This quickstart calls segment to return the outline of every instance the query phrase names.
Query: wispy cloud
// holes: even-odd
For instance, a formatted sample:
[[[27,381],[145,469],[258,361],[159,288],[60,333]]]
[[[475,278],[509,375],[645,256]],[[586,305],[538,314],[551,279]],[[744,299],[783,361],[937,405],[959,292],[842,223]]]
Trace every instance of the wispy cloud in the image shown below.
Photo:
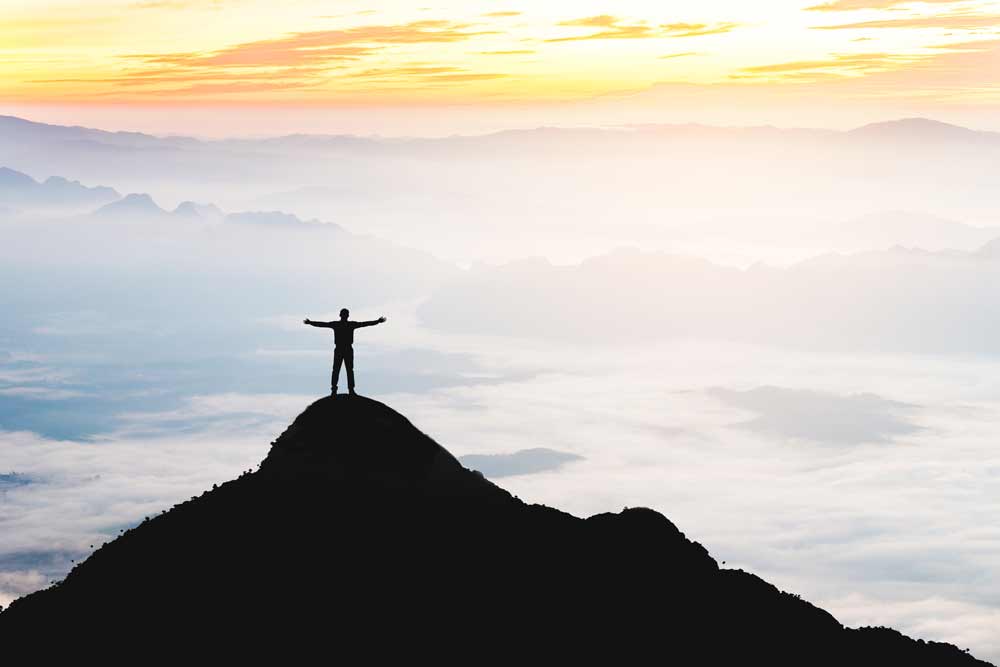
[[[335,30],[300,32],[275,38],[241,43],[216,50],[162,53],[137,53],[120,56],[133,66],[114,76],[95,79],[75,79],[74,82],[112,84],[116,88],[96,95],[116,96],[122,88],[162,91],[193,96],[219,96],[300,90],[323,85],[342,68],[356,69],[365,59],[393,46],[456,43],[495,32],[476,28],[471,24],[440,20],[421,20],[398,25],[373,25]],[[431,79],[438,82],[494,79],[506,76],[500,73],[468,71],[457,67],[443,65],[416,68],[398,67],[373,68],[349,75],[355,78],[378,78],[410,76],[423,83]]]
[[[435,65],[404,65],[397,67],[386,67],[374,68],[351,74],[352,78],[381,79],[395,79],[418,80],[426,82],[443,81],[470,81],[503,78],[507,74],[488,72],[473,72],[459,67]]]
[[[233,0],[139,0],[129,5],[129,9],[138,9],[169,10],[186,9],[195,7],[200,8],[219,9],[223,8],[225,4],[231,4]]]
[[[535,54],[536,51],[529,49],[514,49],[510,50],[482,51],[478,53],[482,55],[526,55]]]
[[[621,19],[610,15],[598,15],[583,18],[564,21],[557,24],[562,27],[585,28],[596,28],[600,30],[588,34],[548,39],[549,42],[560,42],[605,39],[626,39],[647,38],[656,36],[653,27],[643,22],[631,24],[622,23]]]
[[[131,57],[155,65],[171,65],[191,68],[206,67],[268,67],[305,65],[334,62],[369,55],[387,45],[459,42],[493,32],[471,29],[471,25],[443,20],[423,20],[400,25],[377,25],[335,30],[301,32],[278,38],[243,43],[213,52],[199,53],[138,54]]]
[[[588,34],[547,39],[548,42],[562,42],[592,40],[623,39],[672,38],[692,37],[725,33],[734,30],[740,24],[729,22],[711,24],[699,23],[675,23],[655,25],[643,21],[632,23],[626,23],[621,18],[605,14],[564,21],[557,24],[562,27],[598,29]]]
[[[903,5],[915,4],[915,0],[835,0],[817,5],[807,7],[805,11],[850,11],[868,9],[888,9]],[[964,2],[966,0],[916,0],[923,4],[952,4]]]
[[[682,23],[666,24],[661,27],[665,36],[682,38],[683,37],[693,37],[720,34],[728,33],[740,26],[740,24],[732,22],[723,22],[712,24],[690,23]]]
[[[912,61],[912,57],[897,56],[885,53],[866,53],[862,54],[838,54],[824,60],[811,60],[793,61],[745,67],[741,71],[745,73],[765,75],[766,74],[778,74],[823,71],[850,72],[861,72],[884,69],[890,66]]]
[[[1000,14],[992,14],[968,11],[963,11],[924,16],[908,16],[879,19],[826,26],[813,26],[813,29],[826,30],[861,29],[878,28],[927,28],[960,29],[969,30],[987,27],[1000,26]]]

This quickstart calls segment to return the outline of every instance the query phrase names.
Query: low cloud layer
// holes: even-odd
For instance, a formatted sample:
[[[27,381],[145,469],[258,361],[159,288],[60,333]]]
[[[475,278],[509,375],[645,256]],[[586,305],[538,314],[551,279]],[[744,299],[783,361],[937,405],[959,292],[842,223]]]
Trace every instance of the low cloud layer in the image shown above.
[[[873,394],[865,393],[842,396],[830,393],[777,387],[760,387],[745,391],[717,388],[709,390],[708,394],[728,405],[757,414],[753,419],[736,423],[738,427],[772,438],[810,441],[827,444],[842,445],[889,442],[899,437],[919,432],[921,427],[909,420],[918,406],[885,399]]]
[[[557,470],[567,463],[582,460],[580,456],[566,452],[562,452],[545,448],[532,448],[505,454],[467,455],[460,458],[461,463],[466,467],[479,471],[488,477],[497,478],[538,473]]]

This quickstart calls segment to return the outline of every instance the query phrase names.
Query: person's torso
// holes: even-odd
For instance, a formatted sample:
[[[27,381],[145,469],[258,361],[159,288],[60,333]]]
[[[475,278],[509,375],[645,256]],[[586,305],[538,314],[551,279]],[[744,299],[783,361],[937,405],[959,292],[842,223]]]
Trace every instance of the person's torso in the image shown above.
[[[355,323],[350,321],[336,321],[332,326],[334,333],[336,347],[352,346],[353,342],[353,335],[355,327]]]

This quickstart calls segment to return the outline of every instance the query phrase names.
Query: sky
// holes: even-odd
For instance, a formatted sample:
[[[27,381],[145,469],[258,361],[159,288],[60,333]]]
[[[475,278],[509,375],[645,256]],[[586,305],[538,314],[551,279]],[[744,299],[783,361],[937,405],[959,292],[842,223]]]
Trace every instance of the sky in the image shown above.
[[[200,135],[265,134],[293,125],[300,131],[400,134],[443,134],[549,123],[572,124],[700,120],[730,123],[781,122],[812,126],[842,126],[895,114],[928,115],[1000,130],[1000,121],[991,120],[1000,94],[995,83],[1000,23],[1000,2],[985,0],[833,0],[705,1],[697,3],[630,0],[529,3],[481,1],[423,3],[292,0],[280,3],[251,0],[96,0],[87,2],[0,0],[0,112],[65,123],[74,119],[90,126]]]

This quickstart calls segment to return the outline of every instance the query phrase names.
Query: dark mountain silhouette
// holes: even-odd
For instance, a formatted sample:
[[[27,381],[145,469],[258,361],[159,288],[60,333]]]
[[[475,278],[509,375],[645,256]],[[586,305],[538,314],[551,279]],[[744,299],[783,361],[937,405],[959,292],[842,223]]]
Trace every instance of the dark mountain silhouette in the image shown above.
[[[23,209],[60,210],[85,208],[102,205],[120,199],[119,193],[112,188],[100,186],[94,187],[87,187],[78,182],[55,176],[50,177],[43,182],[37,181],[29,175],[4,167],[0,167],[0,204]]]
[[[278,439],[259,468],[143,522],[97,550],[58,584],[17,600],[0,617],[6,652],[25,646],[48,653],[103,645],[123,658],[202,650],[204,644],[233,653],[278,649],[287,654],[316,653],[338,657],[361,655],[379,661],[558,659],[564,661],[600,658],[629,662],[654,659],[682,664],[861,665],[985,665],[951,645],[914,640],[886,628],[845,629],[828,613],[746,572],[722,569],[701,545],[687,539],[670,521],[653,510],[638,508],[581,519],[545,506],[527,504],[467,468],[398,413],[372,399],[324,398],[311,405]]]

